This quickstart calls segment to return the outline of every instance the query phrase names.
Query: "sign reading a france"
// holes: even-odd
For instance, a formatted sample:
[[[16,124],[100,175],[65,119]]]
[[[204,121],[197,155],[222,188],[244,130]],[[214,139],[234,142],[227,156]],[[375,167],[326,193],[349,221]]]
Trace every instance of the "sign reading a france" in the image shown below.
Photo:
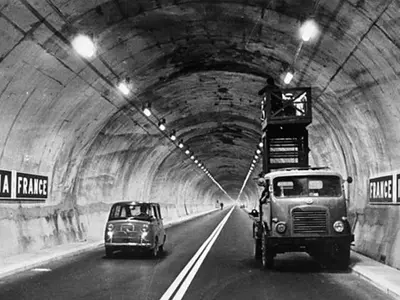
[[[43,202],[47,199],[48,195],[48,177],[40,175],[17,172],[16,171],[0,170],[0,201],[26,201],[30,202],[35,201]]]

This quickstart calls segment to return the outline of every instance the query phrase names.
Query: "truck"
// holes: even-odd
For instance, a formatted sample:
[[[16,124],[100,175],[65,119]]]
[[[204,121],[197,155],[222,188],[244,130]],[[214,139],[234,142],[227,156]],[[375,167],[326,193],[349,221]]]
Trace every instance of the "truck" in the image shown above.
[[[275,86],[263,88],[262,115],[262,144],[263,170],[257,179],[257,183],[263,190],[257,206],[249,214],[253,221],[254,255],[256,260],[261,260],[262,268],[272,268],[275,256],[280,253],[291,252],[305,252],[335,268],[344,269],[348,267],[350,259],[350,245],[355,240],[347,216],[348,199],[347,201],[345,184],[353,181],[352,177],[343,178],[339,173],[327,167],[311,167],[308,162],[308,155],[309,151],[307,126],[312,122],[311,105],[311,87],[301,88],[279,89]],[[271,110],[271,99],[279,99],[283,101],[275,111]]]
[[[351,243],[355,240],[351,231],[351,227],[347,218],[347,203],[344,185],[352,182],[351,176],[345,179],[338,173],[327,168],[311,168],[294,168],[282,169],[270,172],[259,179],[258,184],[264,188],[263,194],[259,201],[259,211],[253,210],[250,214],[254,219],[253,230],[255,258],[261,260],[263,269],[273,267],[274,258],[278,253],[293,252],[306,252],[315,258],[323,260],[331,266],[340,269],[346,269],[349,264]]]

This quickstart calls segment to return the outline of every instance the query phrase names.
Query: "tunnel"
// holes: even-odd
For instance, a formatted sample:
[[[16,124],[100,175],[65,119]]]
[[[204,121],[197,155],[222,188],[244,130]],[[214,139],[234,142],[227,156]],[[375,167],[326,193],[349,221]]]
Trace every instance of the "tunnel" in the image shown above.
[[[111,203],[123,200],[160,203],[165,220],[175,220],[214,209],[217,202],[234,205],[240,202],[252,207],[259,197],[260,189],[253,179],[262,169],[260,159],[251,173],[249,169],[261,137],[259,91],[271,76],[279,86],[284,86],[285,71],[294,68],[293,78],[287,87],[312,87],[313,121],[309,128],[310,161],[312,166],[326,166],[354,179],[348,191],[350,220],[356,237],[354,250],[396,268],[400,268],[400,208],[395,193],[393,202],[377,205],[369,201],[369,179],[400,170],[399,134],[400,108],[399,52],[400,4],[395,0],[276,1],[244,0],[183,1],[179,0],[42,0],[2,0],[0,4],[0,165],[2,180],[0,207],[0,240],[0,258],[80,241],[101,239]],[[46,196],[42,199],[8,197],[3,181],[12,173],[46,177]],[[73,40],[80,35],[86,35],[95,42],[95,54],[84,58],[73,48]],[[307,42],[302,42],[299,31],[306,20],[315,20],[318,34]],[[122,93],[118,87],[122,81],[129,90]],[[150,108],[151,116],[144,114],[144,107]],[[42,189],[29,186],[27,181],[26,189]]]

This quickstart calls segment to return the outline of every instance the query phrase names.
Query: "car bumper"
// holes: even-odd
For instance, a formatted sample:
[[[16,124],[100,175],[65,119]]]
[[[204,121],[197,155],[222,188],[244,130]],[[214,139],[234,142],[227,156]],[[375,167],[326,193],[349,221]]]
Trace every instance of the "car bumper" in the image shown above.
[[[105,245],[107,247],[143,247],[152,248],[153,246],[153,244],[149,242],[149,243],[144,242],[140,243],[132,242],[118,243],[110,242],[106,242]]]

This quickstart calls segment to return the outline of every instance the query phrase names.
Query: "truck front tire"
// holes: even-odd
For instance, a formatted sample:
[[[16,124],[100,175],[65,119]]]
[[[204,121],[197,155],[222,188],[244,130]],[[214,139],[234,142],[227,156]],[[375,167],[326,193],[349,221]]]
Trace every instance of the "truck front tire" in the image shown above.
[[[254,240],[254,256],[256,260],[260,260],[262,256],[262,253],[261,240],[256,238]]]
[[[268,248],[266,240],[266,235],[264,234],[263,233],[261,242],[262,256],[262,268],[265,269],[270,269],[272,268],[274,263],[274,259],[275,253],[269,248]]]

